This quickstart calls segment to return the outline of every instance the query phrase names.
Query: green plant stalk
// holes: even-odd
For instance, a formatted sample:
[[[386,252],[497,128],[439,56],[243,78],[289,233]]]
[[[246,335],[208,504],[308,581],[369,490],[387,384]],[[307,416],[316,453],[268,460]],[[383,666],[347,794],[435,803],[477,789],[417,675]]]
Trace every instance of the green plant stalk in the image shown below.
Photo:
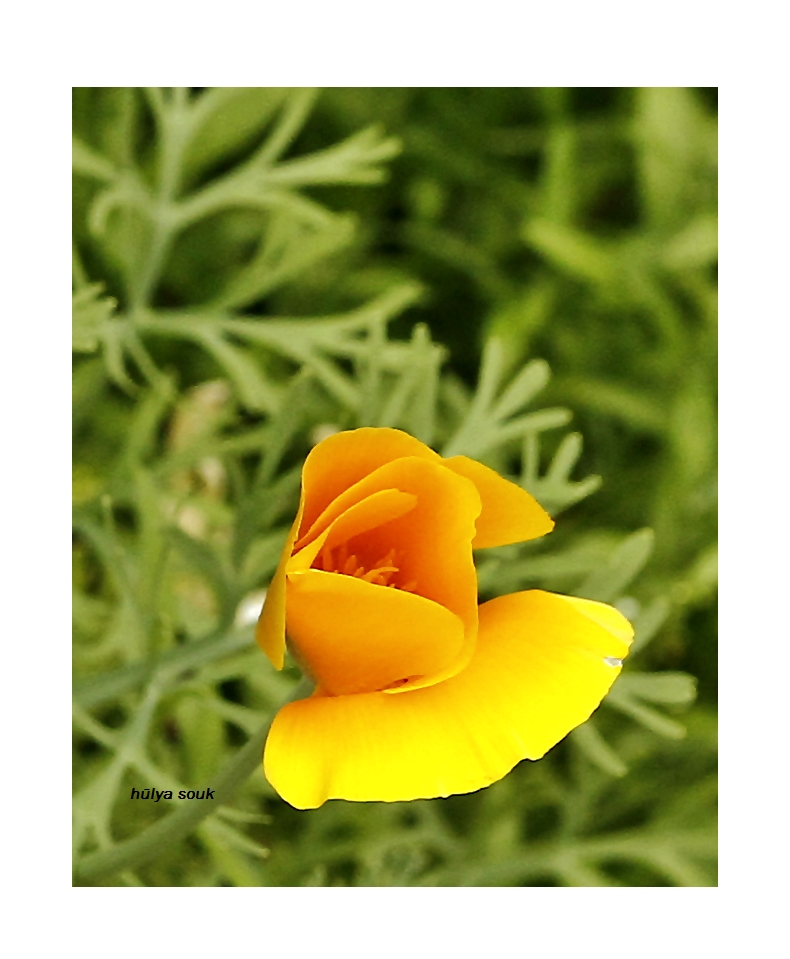
[[[85,680],[74,686],[73,695],[76,702],[85,709],[93,708],[107,701],[132,690],[154,677],[162,670],[182,672],[199,667],[222,657],[254,646],[252,629],[231,631],[218,637],[212,637],[172,649],[156,657],[128,665],[109,673]]]
[[[147,306],[155,290],[177,226],[173,206],[178,190],[183,153],[191,134],[191,128],[187,88],[175,88],[170,103],[159,102],[159,108],[155,110],[159,125],[161,149],[158,190],[152,218],[153,231],[149,243],[148,255],[139,273],[135,278],[130,293],[130,306],[133,313]]]
[[[272,721],[272,715],[222,769],[216,781],[215,798],[185,805],[166,816],[134,838],[109,849],[87,855],[75,864],[74,875],[75,880],[91,879],[101,875],[137,868],[158,857],[165,847],[189,835],[199,823],[231,798],[242,784],[259,766],[266,737]],[[311,690],[313,684],[303,678],[285,702],[301,698]]]

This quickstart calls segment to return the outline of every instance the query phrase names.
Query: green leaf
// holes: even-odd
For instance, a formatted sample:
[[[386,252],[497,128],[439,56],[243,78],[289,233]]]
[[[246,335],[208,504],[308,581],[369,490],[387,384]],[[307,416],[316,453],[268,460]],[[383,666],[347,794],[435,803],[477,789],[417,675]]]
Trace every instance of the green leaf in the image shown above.
[[[282,528],[264,536],[256,537],[247,548],[241,572],[243,582],[247,588],[257,587],[266,582],[275,571],[283,549],[288,532],[288,528]]]
[[[577,482],[569,479],[570,474],[582,452],[582,442],[581,435],[577,433],[570,433],[562,440],[546,473],[542,478],[537,475],[538,465],[538,435],[531,435],[525,445],[524,461],[525,465],[522,477],[522,484],[541,504],[552,516],[556,516],[563,510],[585,498],[597,490],[601,484],[601,477],[593,475]]]
[[[638,389],[633,386],[587,376],[561,379],[556,381],[555,388],[572,404],[581,406],[595,413],[614,417],[637,429],[659,434],[665,432],[667,427],[667,413],[658,400],[653,398],[644,388]]]
[[[175,716],[186,762],[186,783],[204,789],[220,767],[225,746],[225,729],[223,720],[206,705],[210,695],[185,695],[176,705]]]
[[[517,413],[531,402],[539,392],[544,389],[550,378],[550,372],[548,364],[542,360],[533,360],[522,368],[502,393],[492,411],[493,416],[497,419],[502,420]]]
[[[255,256],[232,280],[213,303],[218,309],[237,309],[250,304],[300,276],[315,264],[350,244],[356,231],[356,217],[340,215],[328,217],[319,225],[300,223],[289,210],[274,211],[268,223]]]
[[[117,306],[117,302],[114,298],[102,295],[104,283],[95,283],[83,287],[72,295],[72,351],[89,353],[95,352],[99,347],[103,325],[107,322]]]
[[[708,126],[697,96],[692,90],[680,87],[643,87],[636,90],[636,108],[634,138],[639,166],[641,191],[648,224],[663,230],[670,228],[687,218],[689,205],[699,203],[695,190],[699,169],[705,161],[709,161]]]
[[[414,377],[413,382],[413,390],[404,422],[407,429],[417,438],[430,446],[434,440],[436,409],[438,390],[439,368],[445,354],[432,343],[428,326],[419,323],[414,329],[412,340],[413,352],[412,369]]]
[[[618,778],[624,776],[628,771],[628,767],[613,750],[597,730],[591,719],[572,731],[571,738],[589,760],[605,772]]]
[[[696,680],[690,675],[678,672],[644,673],[627,671],[618,680],[619,692],[650,702],[677,705],[689,705],[696,697]]]
[[[91,149],[77,137],[72,137],[72,164],[74,172],[90,178],[101,180],[107,182],[112,181],[116,176],[116,171],[112,163],[105,157]]]
[[[671,604],[666,597],[657,597],[636,616],[633,621],[635,632],[634,642],[631,648],[631,653],[643,648],[652,640],[666,620],[671,610]]]
[[[548,367],[541,361],[535,361],[521,369],[497,399],[506,366],[502,342],[495,338],[488,340],[484,348],[477,388],[464,419],[442,449],[443,455],[447,457],[461,454],[480,459],[491,449],[503,446],[512,440],[564,425],[572,416],[566,409],[547,409],[513,418],[512,414],[522,408],[547,381]]]
[[[522,235],[525,241],[561,270],[579,279],[588,281],[600,286],[610,285],[615,275],[616,259],[614,253],[603,242],[570,227],[536,217],[525,224]]]
[[[221,625],[226,626],[232,622],[236,604],[237,592],[228,582],[223,565],[214,549],[207,543],[189,536],[176,527],[170,527],[167,533],[178,551],[189,564],[204,577],[216,595],[220,610]]]
[[[194,180],[210,168],[215,166],[255,142],[272,120],[277,111],[283,104],[290,92],[288,88],[260,87],[241,88],[235,87],[215,87],[201,94],[192,107],[192,121],[190,141],[184,157],[184,175],[187,180]]]
[[[718,547],[715,542],[705,549],[696,559],[684,579],[675,589],[674,598],[683,605],[699,603],[709,599],[715,592],[718,582]]]
[[[607,563],[593,572],[577,589],[577,595],[591,599],[609,603],[613,602],[636,577],[647,562],[653,550],[654,535],[652,530],[646,528],[629,535],[614,552]]]
[[[233,346],[218,332],[205,325],[191,329],[185,329],[185,333],[203,345],[221,366],[234,386],[240,401],[252,411],[274,412],[279,406],[279,392],[264,376],[249,353]]]
[[[637,699],[621,689],[617,682],[605,700],[606,704],[628,715],[646,728],[662,736],[672,739],[682,739],[686,734],[686,728],[680,723],[643,704]]]
[[[140,398],[127,429],[124,439],[124,466],[132,473],[144,462],[150,458],[157,448],[162,421],[172,406],[177,396],[175,385],[171,379],[162,376],[152,387],[141,391]]]
[[[375,125],[353,135],[343,142],[321,151],[285,162],[265,174],[265,182],[270,185],[296,187],[324,184],[373,184],[382,182],[388,176],[382,164],[399,154],[401,147],[397,138],[385,136],[382,127]]]
[[[703,268],[716,262],[718,254],[718,220],[715,215],[703,213],[694,218],[674,237],[664,250],[663,259],[666,266],[672,270],[681,270],[693,268]]]

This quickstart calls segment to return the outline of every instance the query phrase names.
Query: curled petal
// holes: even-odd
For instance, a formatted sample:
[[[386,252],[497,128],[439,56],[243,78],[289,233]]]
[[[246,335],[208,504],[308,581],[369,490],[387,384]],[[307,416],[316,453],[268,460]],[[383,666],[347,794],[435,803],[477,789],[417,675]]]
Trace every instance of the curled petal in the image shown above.
[[[402,431],[394,429],[365,427],[332,435],[313,448],[305,462],[302,476],[305,504],[300,533],[300,546],[309,541],[313,534],[311,527],[328,506],[352,486],[383,465],[403,457],[418,457],[439,462],[442,458],[423,443]]]
[[[392,680],[408,679],[391,691],[401,692],[442,679],[464,668],[473,654],[477,631],[477,597],[476,578],[471,547],[481,500],[473,484],[436,463],[417,457],[403,457],[377,469],[332,502],[323,531],[287,562],[287,573],[297,573],[312,565],[320,550],[342,543],[358,566],[371,571],[384,556],[397,557],[384,565],[398,567],[391,587],[376,585],[370,595],[372,605],[379,596],[381,631],[391,628],[385,623],[392,600],[386,594],[394,592],[410,592],[443,608],[462,623],[463,643],[451,662],[434,663],[427,675],[422,667],[408,668]],[[297,589],[288,591],[287,629],[294,641],[294,649],[311,671],[310,658],[300,639],[310,629],[311,649],[326,648],[329,657],[333,648],[328,637],[326,619],[316,607],[310,624],[294,604],[300,601]],[[352,628],[348,620],[356,614],[348,608],[345,628]],[[407,635],[402,637],[405,647],[413,648]],[[365,689],[382,688],[367,683]],[[376,642],[375,629],[369,642]],[[354,574],[354,568],[341,571]],[[300,635],[296,635],[297,616]],[[426,654],[432,655],[430,642]],[[381,523],[374,526],[377,516]]]
[[[336,695],[362,693],[394,686],[413,688],[436,681],[454,667],[464,647],[464,625],[461,619],[442,606],[420,596],[370,583],[359,578],[311,569],[289,575],[287,591],[289,639],[298,657],[327,694]]]
[[[302,518],[304,507],[304,492],[302,492],[298,512],[288,536],[275,573],[267,590],[263,607],[256,626],[255,640],[278,671],[283,668],[286,645],[285,640],[286,614],[286,567],[294,547]]]
[[[632,634],[631,626],[617,611],[598,603],[534,590],[497,598],[481,606],[478,641],[472,660],[464,671],[438,684],[397,695],[377,693],[329,697],[320,694],[287,705],[276,716],[267,741],[264,759],[265,774],[280,795],[297,808],[315,808],[331,797],[362,801],[394,801],[437,797],[477,790],[501,778],[523,758],[537,759],[594,711],[620,671],[617,664],[627,653]]]
[[[554,529],[554,522],[533,496],[523,489],[482,464],[465,456],[456,456],[442,461],[445,467],[473,481],[480,495],[483,509],[476,523],[476,535],[473,545],[474,549],[500,546],[530,540],[544,535]]]
[[[463,620],[468,641],[467,652],[471,656],[477,624],[477,583],[471,546],[475,533],[475,521],[481,510],[480,498],[474,485],[468,480],[442,467],[439,457],[435,463],[419,457],[403,457],[379,468],[336,498],[321,519],[323,528],[317,537],[345,522],[341,517],[381,491],[397,491],[417,498],[415,506],[396,518],[348,541],[348,553],[366,559],[365,566],[369,570],[375,561],[392,550],[397,554],[402,586],[414,582],[416,593],[445,607]],[[301,553],[297,552],[288,565],[289,570],[296,569]],[[302,551],[316,549],[316,538]],[[335,541],[336,533],[328,533]]]
[[[330,550],[352,539],[402,516],[414,509],[417,504],[417,496],[394,489],[382,489],[352,505],[329,524],[320,535],[294,555],[287,564],[288,573],[308,570],[323,548]]]

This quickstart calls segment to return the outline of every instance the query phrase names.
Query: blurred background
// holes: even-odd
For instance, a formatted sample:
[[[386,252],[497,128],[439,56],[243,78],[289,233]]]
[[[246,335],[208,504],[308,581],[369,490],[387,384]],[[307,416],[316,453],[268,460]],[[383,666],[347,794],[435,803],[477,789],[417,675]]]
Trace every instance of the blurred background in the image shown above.
[[[74,754],[76,883],[113,885],[539,885],[704,886],[716,884],[716,476],[717,90],[688,88],[162,89],[74,89]],[[466,452],[524,484],[559,521],[546,540],[480,553],[480,599],[537,586],[615,603],[636,625],[635,649],[611,694],[592,719],[537,763],[523,762],[503,781],[472,795],[400,804],[330,802],[317,811],[297,812],[279,799],[257,769],[230,803],[151,856],[108,867],[102,855],[137,837],[178,804],[128,801],[131,788],[204,788],[273,712],[299,679],[293,663],[277,675],[251,641],[254,621],[297,504],[301,463],[312,445],[330,432],[362,425],[397,425],[446,453]]]

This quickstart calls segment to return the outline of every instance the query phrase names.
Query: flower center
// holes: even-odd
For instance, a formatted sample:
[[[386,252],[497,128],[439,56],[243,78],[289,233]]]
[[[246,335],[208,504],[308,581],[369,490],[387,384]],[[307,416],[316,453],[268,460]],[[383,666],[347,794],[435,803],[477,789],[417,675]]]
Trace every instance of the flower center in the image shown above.
[[[324,547],[312,567],[321,570],[359,578],[371,584],[400,589],[409,592],[414,592],[417,584],[415,579],[403,584],[399,583],[397,575],[401,570],[396,563],[396,551],[392,549],[367,568],[364,560],[358,559],[356,554],[349,555],[347,543],[343,543],[335,549]],[[391,581],[394,575],[396,581]]]

